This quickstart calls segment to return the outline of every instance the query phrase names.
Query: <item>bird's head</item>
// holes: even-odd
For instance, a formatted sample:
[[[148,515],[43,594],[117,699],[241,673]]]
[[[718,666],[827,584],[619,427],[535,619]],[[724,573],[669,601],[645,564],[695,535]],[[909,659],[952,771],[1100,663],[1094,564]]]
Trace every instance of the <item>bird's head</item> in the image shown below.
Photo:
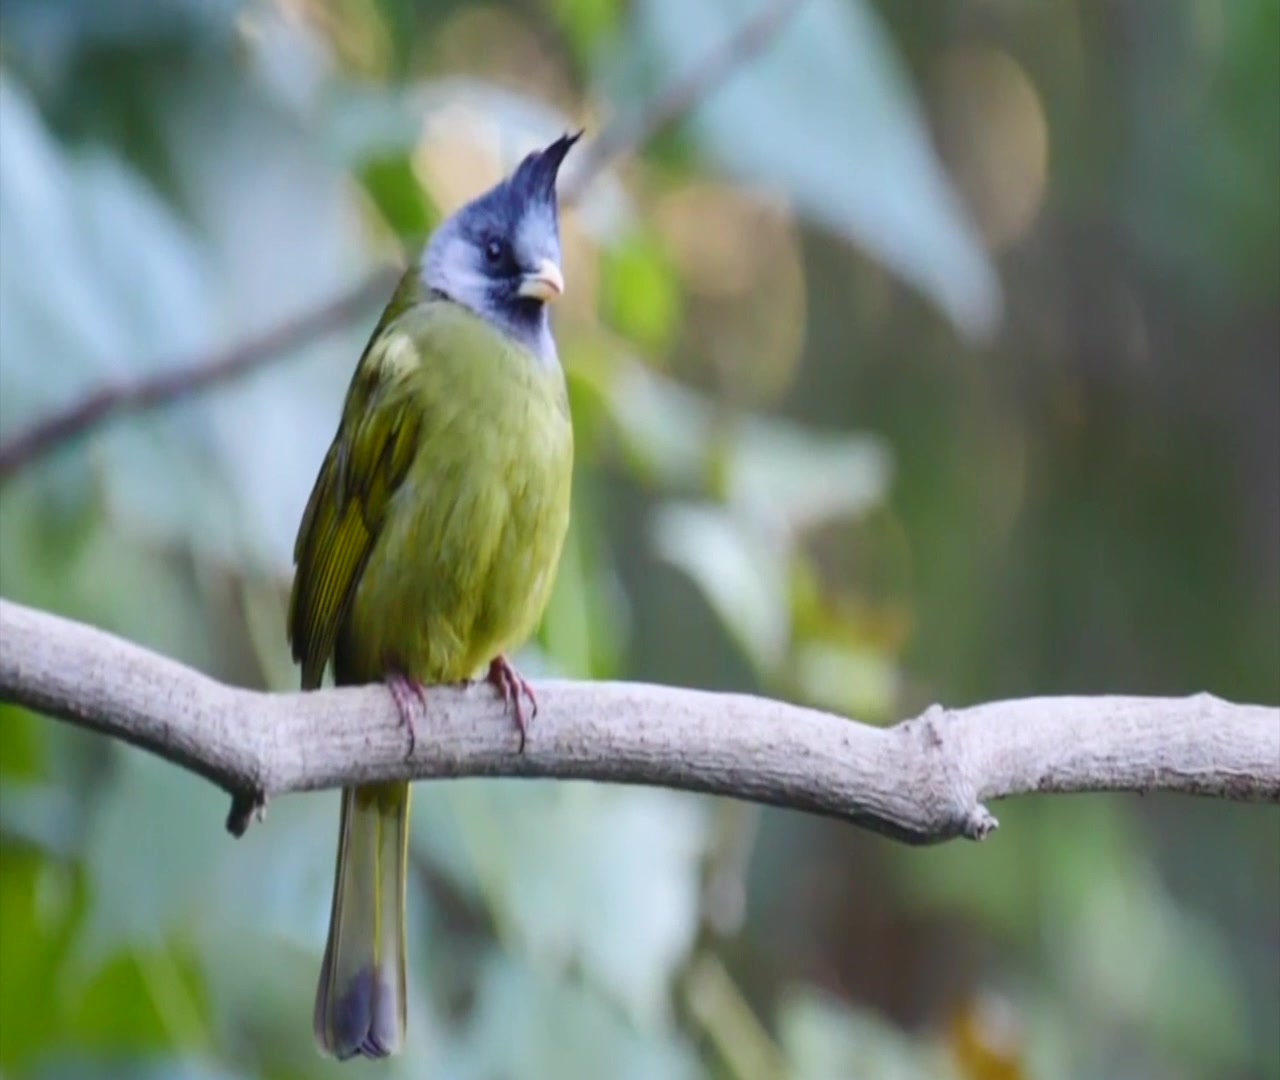
[[[564,290],[558,227],[556,180],[562,161],[582,133],[564,135],[545,148],[528,154],[509,177],[444,220],[432,236],[422,257],[423,284],[478,313],[540,352],[551,342],[545,306],[557,299]]]

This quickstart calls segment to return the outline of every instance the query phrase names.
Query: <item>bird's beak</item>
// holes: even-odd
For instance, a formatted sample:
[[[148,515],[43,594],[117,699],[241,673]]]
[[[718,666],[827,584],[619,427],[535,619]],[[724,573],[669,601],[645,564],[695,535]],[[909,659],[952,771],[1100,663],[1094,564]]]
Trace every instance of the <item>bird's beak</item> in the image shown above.
[[[523,276],[518,289],[519,296],[538,300],[545,303],[553,302],[564,292],[564,280],[560,269],[551,259],[542,259],[536,270]]]

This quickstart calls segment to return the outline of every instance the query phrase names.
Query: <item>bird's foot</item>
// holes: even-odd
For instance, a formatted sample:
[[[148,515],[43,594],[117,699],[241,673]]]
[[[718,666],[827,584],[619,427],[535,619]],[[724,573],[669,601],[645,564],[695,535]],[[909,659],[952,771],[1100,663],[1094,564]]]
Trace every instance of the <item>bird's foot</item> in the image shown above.
[[[416,744],[416,720],[426,715],[427,707],[427,698],[424,684],[399,672],[394,672],[387,677],[387,685],[394,702],[402,724],[408,731],[408,746],[405,756],[407,760],[413,755]]]
[[[499,655],[490,664],[487,679],[499,691],[505,704],[513,709],[516,723],[520,736],[519,752],[523,753],[526,741],[528,725],[537,715],[537,700],[532,686],[514,667],[505,655]],[[530,713],[526,721],[522,698],[527,698],[530,706]]]

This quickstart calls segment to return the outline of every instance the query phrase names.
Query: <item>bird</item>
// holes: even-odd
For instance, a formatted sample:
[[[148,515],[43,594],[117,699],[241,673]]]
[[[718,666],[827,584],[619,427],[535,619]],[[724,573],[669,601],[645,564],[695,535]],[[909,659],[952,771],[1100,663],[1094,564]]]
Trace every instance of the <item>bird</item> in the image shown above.
[[[527,154],[507,177],[442,221],[396,287],[354,371],[335,436],[321,464],[297,533],[287,632],[304,691],[319,688],[328,665],[336,685],[386,684],[413,749],[416,723],[429,714],[426,686],[467,682],[484,669],[514,717],[521,752],[537,705],[535,693],[508,658],[536,629],[550,596],[569,522],[573,463],[573,434],[565,380],[547,311],[563,292],[556,180],[565,157],[583,133],[579,130]],[[390,1056],[402,1048],[406,1031],[405,893],[410,797],[408,782],[344,788],[330,922],[314,1008],[314,1032],[321,1051],[337,1058]]]

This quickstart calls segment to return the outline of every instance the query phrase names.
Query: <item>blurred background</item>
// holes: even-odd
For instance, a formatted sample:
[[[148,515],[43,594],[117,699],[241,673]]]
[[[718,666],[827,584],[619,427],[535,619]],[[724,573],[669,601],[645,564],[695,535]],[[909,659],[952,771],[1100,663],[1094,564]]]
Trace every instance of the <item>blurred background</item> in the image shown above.
[[[564,221],[568,292],[556,315],[579,446],[573,527],[546,625],[521,661],[527,670],[761,692],[887,724],[928,706],[1028,694],[1199,691],[1273,704],[1280,696],[1280,11],[1276,0],[939,0],[930,4],[863,0],[522,0],[484,4],[398,0],[8,0],[0,9],[0,442],[106,382],[127,382],[214,356],[348,295],[534,145],[580,123],[593,139],[689,78],[759,10],[757,51],[682,103],[676,121],[593,177]],[[238,843],[222,831],[227,800],[203,781],[104,739],[0,707],[0,1075],[6,1078],[658,1078],[1280,1078],[1280,816],[1275,809],[1160,797],[1057,797],[997,805],[1003,828],[989,842],[913,850],[836,823],[661,791],[499,780],[425,784],[415,790],[409,1052],[391,1065],[330,1065],[314,1052],[309,1017],[330,899],[337,796],[288,797]],[[293,535],[350,375],[382,301],[369,299],[227,384],[94,429],[0,478],[0,593],[104,626],[242,686],[296,687],[283,633]]]

